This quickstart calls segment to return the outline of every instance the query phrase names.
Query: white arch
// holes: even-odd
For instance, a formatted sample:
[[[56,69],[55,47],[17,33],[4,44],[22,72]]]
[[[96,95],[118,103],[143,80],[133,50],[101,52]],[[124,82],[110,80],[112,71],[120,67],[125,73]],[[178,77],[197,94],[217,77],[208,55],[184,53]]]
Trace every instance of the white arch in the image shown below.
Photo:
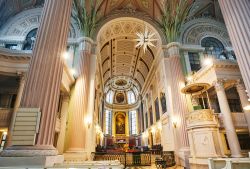
[[[96,45],[100,45],[99,47],[112,38],[114,38],[120,36],[135,36],[135,33],[138,31],[143,31],[147,26],[150,31],[155,33],[155,38],[158,39],[157,44],[157,46],[162,45],[162,39],[158,31],[149,23],[140,19],[132,17],[120,17],[111,20],[107,22],[101,27],[97,33],[96,38],[98,44]]]
[[[39,27],[40,22],[43,8],[33,8],[21,12],[16,15],[15,16],[10,18],[3,26],[0,31],[0,38],[1,40],[18,41],[24,41],[28,33],[32,30]],[[79,32],[80,32],[73,19],[71,21],[70,27],[69,38],[76,38],[79,36]]]
[[[201,40],[206,37],[213,37],[217,39],[222,42],[225,47],[231,47],[231,43],[228,35],[227,30],[224,24],[220,22],[213,19],[205,18],[199,18],[197,19],[193,19],[190,21],[184,24],[182,28],[182,32],[180,38],[181,43],[186,44],[200,45],[201,44]]]

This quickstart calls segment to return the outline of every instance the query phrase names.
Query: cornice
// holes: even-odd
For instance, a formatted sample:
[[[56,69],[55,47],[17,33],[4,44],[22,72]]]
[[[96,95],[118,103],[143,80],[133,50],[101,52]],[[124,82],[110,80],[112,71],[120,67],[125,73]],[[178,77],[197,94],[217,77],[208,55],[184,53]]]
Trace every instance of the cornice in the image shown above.
[[[230,69],[239,70],[239,68],[237,62],[228,60],[215,60],[214,59],[213,64],[206,66],[202,68],[197,72],[193,75],[193,77],[195,81],[204,76],[212,70],[219,68]]]
[[[110,109],[111,110],[122,110],[124,111],[129,110],[127,111],[131,110],[134,110],[139,108],[141,101],[137,101],[136,103],[132,104],[113,104],[113,105],[108,103],[105,101],[104,103],[106,108]]]
[[[4,48],[0,48],[0,60],[8,61],[13,62],[13,61],[16,62],[28,62],[30,60],[32,53],[30,52],[25,52],[17,50],[12,50]]]

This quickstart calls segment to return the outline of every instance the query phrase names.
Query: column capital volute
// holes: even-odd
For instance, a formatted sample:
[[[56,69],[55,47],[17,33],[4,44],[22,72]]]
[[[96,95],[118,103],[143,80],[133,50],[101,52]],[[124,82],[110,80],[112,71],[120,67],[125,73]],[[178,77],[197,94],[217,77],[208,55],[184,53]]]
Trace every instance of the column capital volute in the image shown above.
[[[86,37],[82,36],[84,37],[79,37],[77,40],[78,45],[79,44],[83,42],[87,42],[93,44],[94,44],[94,40],[89,37]]]
[[[163,53],[164,51],[164,56],[167,57],[180,56],[179,54],[180,46],[182,45],[178,42],[170,42],[172,43],[168,43],[167,45],[162,45]]]
[[[79,50],[82,51],[87,51],[89,53],[96,53],[93,49],[92,51],[93,46],[95,49],[96,45],[95,43],[91,38],[87,37],[81,37],[77,39],[77,41],[79,45]],[[95,52],[92,52],[93,51]]]
[[[62,101],[67,102],[69,102],[70,98],[70,95],[65,93],[61,94]]]
[[[16,72],[17,76],[21,77],[25,76],[26,73],[21,71],[18,71]]]
[[[245,92],[245,87],[244,83],[242,79],[239,79],[237,80],[235,85],[237,90],[244,90]]]
[[[218,80],[216,81],[215,81],[212,83],[215,88],[217,92],[220,91],[226,90],[224,89],[224,85],[225,81],[223,80]]]
[[[20,83],[24,83],[25,79],[27,75],[27,73],[23,72],[19,72],[18,70],[17,75],[20,79]]]

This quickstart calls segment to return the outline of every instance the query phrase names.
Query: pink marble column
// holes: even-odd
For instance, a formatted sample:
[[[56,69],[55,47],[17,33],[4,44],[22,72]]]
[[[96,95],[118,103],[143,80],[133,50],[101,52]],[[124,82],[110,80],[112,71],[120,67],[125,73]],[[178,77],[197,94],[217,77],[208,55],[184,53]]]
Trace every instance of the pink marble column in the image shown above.
[[[189,147],[188,137],[186,127],[186,114],[189,112],[185,97],[185,96],[181,91],[182,88],[185,87],[185,78],[182,71],[182,67],[180,59],[179,48],[179,44],[174,42],[172,43],[171,43],[166,46],[168,58],[169,65],[170,66],[165,69],[168,69],[170,75],[168,76],[172,79],[167,79],[167,82],[172,85],[170,85],[171,89],[172,106],[173,112],[173,117],[177,124],[176,125],[176,129],[177,139],[179,139],[179,141],[180,145],[178,145],[179,149],[181,149]]]
[[[81,38],[79,44],[80,54],[77,67],[77,79],[73,90],[71,95],[70,102],[70,112],[69,133],[68,131],[69,137],[69,141],[68,145],[67,152],[85,152],[86,150],[86,134],[87,130],[86,120],[88,112],[88,106],[89,92],[90,88],[89,86],[90,76],[89,78],[90,71],[91,51],[92,43],[93,43],[91,39],[87,38]]]
[[[36,145],[42,147],[51,147],[53,144],[53,140],[55,128],[56,116],[58,105],[59,98],[60,94],[60,86],[62,77],[63,69],[63,63],[61,55],[66,50],[66,46],[68,35],[71,14],[72,0],[46,0],[43,10],[40,26],[38,30],[37,38],[30,65],[29,71],[21,104],[21,107],[32,108],[40,108],[41,112],[41,117],[39,131],[36,141]]]
[[[249,48],[250,44],[250,1],[248,0],[219,0],[220,7],[223,15],[228,32],[234,49],[239,66],[246,88],[248,92],[248,98],[250,95],[250,52]]]

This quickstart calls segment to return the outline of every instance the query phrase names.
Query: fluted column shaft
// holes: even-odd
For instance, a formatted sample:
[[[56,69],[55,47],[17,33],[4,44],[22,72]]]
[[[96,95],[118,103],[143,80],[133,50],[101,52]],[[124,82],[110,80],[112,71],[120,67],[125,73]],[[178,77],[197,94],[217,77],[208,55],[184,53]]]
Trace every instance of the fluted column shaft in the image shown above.
[[[242,107],[248,106],[250,103],[249,103],[247,95],[245,89],[246,91],[244,84],[240,81],[239,81],[236,86],[237,91],[239,95]],[[248,125],[248,129],[250,133],[250,111],[248,110],[244,110],[243,108],[244,114]]]
[[[49,145],[53,145],[54,130],[55,130],[56,115],[60,93],[60,85],[62,77],[63,69],[63,63],[61,55],[66,49],[66,44],[68,35],[72,4],[72,0],[46,0],[43,10],[40,26],[38,30],[37,38],[31,61],[28,75],[23,97],[21,103],[21,107],[34,108],[40,108],[41,112],[41,117],[39,131],[36,142],[37,145],[41,145],[45,146]]]
[[[219,81],[215,83],[215,87],[218,99],[219,104],[223,119],[223,123],[225,127],[227,137],[232,157],[241,157],[241,150],[239,142],[237,136],[236,131],[234,126],[230,109],[226,95],[224,87],[223,82]]]
[[[185,95],[181,93],[181,89],[185,86],[185,79],[182,71],[182,67],[180,59],[179,48],[179,44],[177,43],[171,43],[166,46],[168,56],[169,68],[167,68],[170,73],[169,78],[172,78],[166,80],[172,85],[168,85],[171,87],[172,105],[174,119],[176,120],[177,124],[176,130],[177,138],[177,140],[178,138],[180,143],[179,148],[182,148],[189,147],[187,131],[186,130],[186,122],[185,117],[186,119],[186,113],[189,113],[185,97]]]
[[[7,145],[10,146],[11,146],[12,134],[14,126],[14,124],[16,116],[17,111],[20,105],[21,99],[23,93],[25,81],[25,77],[24,74],[21,74],[19,84],[18,90],[16,98],[14,105],[13,111],[10,124],[9,126],[8,137]]]
[[[86,141],[87,127],[86,120],[88,112],[87,113],[88,109],[89,89],[90,91],[89,84],[90,78],[89,76],[90,72],[91,56],[92,40],[88,38],[82,38],[79,44],[79,52],[80,54],[78,63],[77,68],[77,79],[73,90],[71,95],[70,102],[71,106],[70,107],[70,114],[71,112],[70,123],[69,132],[70,138],[67,151],[86,151]]]
[[[66,129],[67,121],[68,112],[69,102],[69,96],[61,96],[64,98],[62,98],[61,115],[61,123],[59,136],[57,144],[57,147],[59,154],[63,154],[64,150],[65,140]]]
[[[234,49],[239,66],[247,91],[250,92],[250,52],[249,48],[250,44],[250,1],[248,0],[219,0],[220,7],[222,12],[227,29]]]

